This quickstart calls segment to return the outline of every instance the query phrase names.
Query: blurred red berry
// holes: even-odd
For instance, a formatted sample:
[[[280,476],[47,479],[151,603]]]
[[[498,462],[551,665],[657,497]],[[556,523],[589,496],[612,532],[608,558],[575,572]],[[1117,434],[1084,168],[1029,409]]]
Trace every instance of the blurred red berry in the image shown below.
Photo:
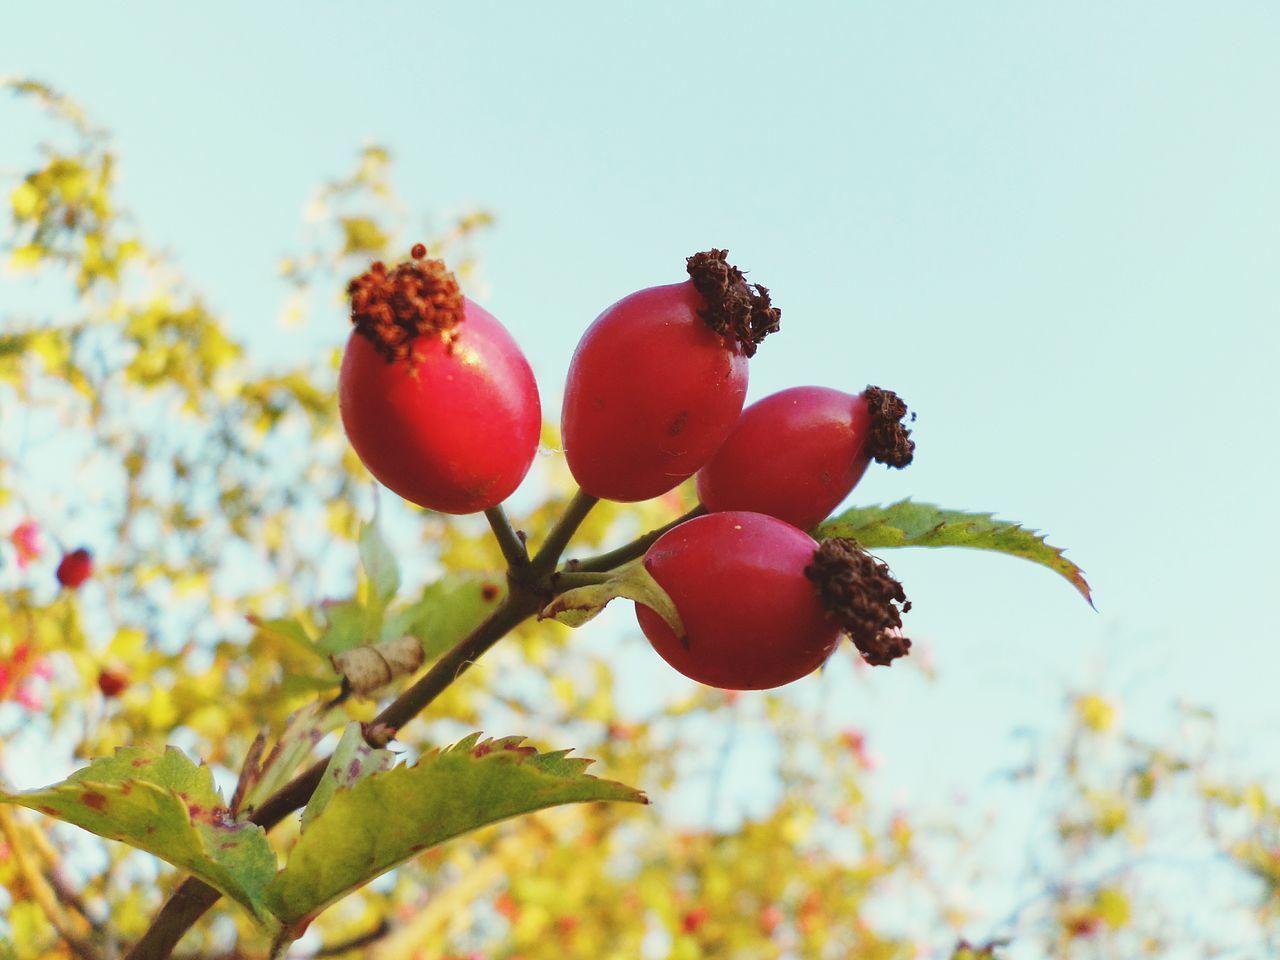
[[[98,687],[105,698],[113,698],[121,694],[129,685],[128,678],[119,673],[107,670],[101,670],[97,680]]]
[[[706,921],[710,916],[710,911],[704,907],[696,907],[686,912],[682,919],[682,930],[686,933],[692,934],[696,932]]]
[[[782,911],[776,905],[769,905],[762,910],[759,917],[759,923],[762,930],[765,934],[772,934],[775,929],[781,924],[784,918]]]
[[[565,915],[558,918],[556,922],[561,932],[566,934],[571,933],[579,927],[581,920],[575,915]]]
[[[75,589],[82,585],[93,573],[93,562],[91,553],[86,548],[79,548],[63,556],[57,568],[56,575],[60,584],[69,589]]]

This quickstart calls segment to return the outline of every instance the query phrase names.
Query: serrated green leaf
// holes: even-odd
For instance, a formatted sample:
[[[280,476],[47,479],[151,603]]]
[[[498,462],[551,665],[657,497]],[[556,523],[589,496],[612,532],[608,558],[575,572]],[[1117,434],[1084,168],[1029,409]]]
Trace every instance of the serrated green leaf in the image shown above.
[[[374,773],[390,769],[395,759],[395,754],[385,749],[374,749],[366,743],[361,723],[353,721],[345,729],[336,747],[320,783],[312,795],[302,815],[302,830],[306,830],[327,805],[339,788],[348,788],[360,780]]]
[[[261,923],[270,926],[274,923],[262,900],[263,892],[276,873],[276,860],[261,827],[233,820],[215,789],[209,769],[195,764],[179,750],[171,747],[162,752],[141,748],[122,748],[76,772],[60,784],[16,794],[0,793],[0,801],[24,806],[75,825],[103,837],[128,843],[195,875],[245,907]]]
[[[1030,560],[1052,569],[1068,580],[1092,606],[1090,588],[1078,566],[1064,557],[1062,549],[1049,545],[1043,536],[1014,522],[998,520],[991,514],[945,510],[934,505],[904,500],[890,505],[850,509],[823,522],[812,534],[819,540],[835,537],[851,537],[868,549],[921,546],[928,547],[956,546],[997,551]]]
[[[514,816],[566,803],[611,800],[647,803],[643,793],[622,784],[589,776],[583,770],[592,761],[567,757],[568,750],[539,754],[519,737],[480,741],[477,733],[444,750],[425,754],[412,766],[400,766],[362,779],[349,789],[339,789],[293,847],[288,863],[266,890],[267,901],[286,924],[297,926],[352,890],[423,851],[462,834]]]
[[[271,751],[252,773],[240,810],[244,814],[250,813],[292,778],[297,769],[324,735],[323,709],[319,703],[311,703],[292,714]]]

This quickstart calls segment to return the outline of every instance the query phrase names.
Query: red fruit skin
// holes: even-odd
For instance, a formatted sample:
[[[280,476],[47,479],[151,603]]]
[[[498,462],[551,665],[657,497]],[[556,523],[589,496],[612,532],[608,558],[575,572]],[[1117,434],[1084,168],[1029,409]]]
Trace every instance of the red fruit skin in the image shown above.
[[[670,596],[685,626],[687,647],[651,608],[636,604],[637,620],[654,649],[677,671],[704,684],[731,690],[767,689],[789,683],[814,671],[830,656],[839,639],[839,628],[827,619],[815,587],[803,573],[818,546],[805,532],[772,517],[748,512],[723,512],[695,518],[664,534],[650,548],[643,563],[648,571]]]
[[[503,502],[525,478],[537,449],[541,425],[540,401],[532,370],[513,338],[489,312],[468,300],[451,346],[436,336],[420,336],[413,341],[408,359],[389,363],[365,336],[353,332],[344,353],[338,384],[340,414],[348,437],[360,459],[379,482],[408,501],[443,513],[464,514],[482,511]]]
[[[583,491],[603,499],[625,502],[646,500],[668,492],[699,469],[724,441],[742,409],[748,382],[748,359],[736,342],[715,333],[696,313],[706,305],[691,281],[641,290],[608,307],[585,332],[570,363],[562,412],[563,445],[570,470]]]
[[[723,445],[696,477],[699,500],[711,511],[740,510],[769,514],[806,531],[813,528],[846,498],[863,475],[871,460],[868,444],[872,419],[864,397],[817,386],[800,386],[768,396],[747,407]]]
[[[84,548],[79,548],[63,556],[56,570],[56,576],[60,584],[69,589],[75,589],[82,585],[92,574],[93,564],[91,552]]]

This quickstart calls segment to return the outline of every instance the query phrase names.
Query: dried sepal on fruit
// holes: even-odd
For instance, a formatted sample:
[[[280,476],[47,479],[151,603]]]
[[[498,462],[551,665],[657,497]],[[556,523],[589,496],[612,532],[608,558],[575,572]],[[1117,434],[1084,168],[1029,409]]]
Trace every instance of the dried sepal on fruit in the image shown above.
[[[900,582],[892,576],[887,566],[865,550],[854,539],[837,537],[824,540],[803,572],[815,585],[830,616],[849,638],[870,665],[886,665],[909,652],[911,641],[902,635],[902,614],[911,610],[911,605]]]

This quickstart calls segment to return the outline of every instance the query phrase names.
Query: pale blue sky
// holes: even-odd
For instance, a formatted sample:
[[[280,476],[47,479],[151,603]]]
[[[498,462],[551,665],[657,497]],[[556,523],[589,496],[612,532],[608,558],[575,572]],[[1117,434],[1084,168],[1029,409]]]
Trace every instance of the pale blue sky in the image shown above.
[[[1180,697],[1216,708],[1256,769],[1275,768],[1280,731],[1274,554],[1280,227],[1279,7],[1272,3],[823,3],[790,10],[776,4],[435,4],[8,5],[0,14],[0,70],[37,76],[72,94],[116,134],[123,200],[245,336],[275,319],[283,297],[274,266],[298,241],[300,211],[318,182],[344,173],[363,143],[388,144],[406,201],[423,214],[482,203],[499,221],[480,243],[491,307],[528,349],[551,416],[578,333],[607,304],[639,286],[678,280],[685,254],[724,245],[783,308],[783,329],[752,362],[752,398],[800,382],[859,389],[869,381],[899,390],[918,412],[918,462],[904,473],[871,470],[854,497],[864,503],[910,496],[952,507],[991,510],[1047,530],[1089,574],[1098,614],[1051,574],[1016,560],[965,552],[886,552],[914,602],[909,631],[933,646],[941,679],[890,669],[835,694],[847,719],[869,727],[886,782],[907,801],[935,794],[938,780],[974,792],[993,768],[1019,755],[1009,730],[1056,718],[1063,690],[1093,683],[1132,699],[1131,717],[1152,722]],[[629,613],[605,621],[629,630]]]

